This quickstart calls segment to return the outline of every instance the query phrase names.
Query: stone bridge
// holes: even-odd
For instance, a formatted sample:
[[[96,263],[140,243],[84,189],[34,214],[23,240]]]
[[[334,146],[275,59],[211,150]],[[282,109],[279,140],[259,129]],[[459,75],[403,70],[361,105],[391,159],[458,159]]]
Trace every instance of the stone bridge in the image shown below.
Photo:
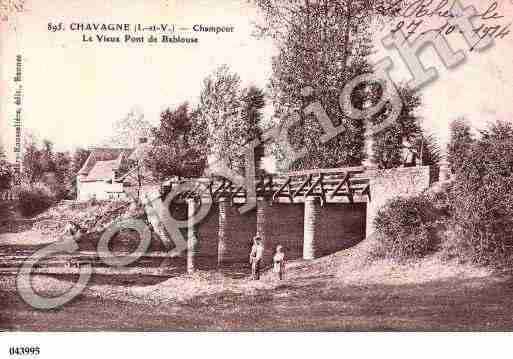
[[[433,172],[429,166],[419,166],[383,170],[360,167],[325,169],[291,172],[281,175],[269,175],[258,179],[251,199],[257,203],[253,209],[243,213],[239,210],[248,200],[248,193],[243,186],[238,186],[223,178],[199,178],[168,182],[168,191],[185,182],[191,182],[193,189],[171,204],[171,213],[177,219],[185,220],[196,212],[199,201],[209,201],[211,205],[209,213],[199,224],[182,231],[188,240],[188,267],[190,272],[197,268],[198,258],[216,256],[219,264],[247,261],[253,235],[259,234],[263,239],[266,253],[265,258],[270,261],[276,245],[280,244],[284,247],[288,259],[312,259],[351,247],[370,235],[373,231],[373,221],[379,209],[390,199],[396,196],[409,196],[418,194],[427,189],[434,180]]]

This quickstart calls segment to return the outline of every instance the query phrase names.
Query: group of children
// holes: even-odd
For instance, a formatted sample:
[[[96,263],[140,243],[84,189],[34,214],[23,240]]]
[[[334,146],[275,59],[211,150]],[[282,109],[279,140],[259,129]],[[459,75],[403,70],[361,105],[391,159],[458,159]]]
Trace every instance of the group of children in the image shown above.
[[[264,248],[261,237],[255,236],[253,239],[253,244],[250,255],[250,262],[252,266],[252,280],[260,280],[260,268],[264,253]],[[284,276],[285,262],[285,257],[282,246],[278,245],[276,248],[276,252],[273,257],[273,272],[276,273],[279,280],[282,280]]]

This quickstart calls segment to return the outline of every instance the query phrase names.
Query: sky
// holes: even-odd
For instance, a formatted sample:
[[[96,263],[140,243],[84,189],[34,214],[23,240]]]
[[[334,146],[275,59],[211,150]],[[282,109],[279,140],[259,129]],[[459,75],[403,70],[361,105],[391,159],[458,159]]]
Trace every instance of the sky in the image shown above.
[[[258,17],[256,9],[248,0],[220,0],[216,1],[196,0],[44,0],[26,0],[25,11],[0,24],[0,138],[11,158],[15,131],[11,124],[15,113],[13,97],[16,54],[23,55],[23,83],[22,118],[23,128],[34,133],[39,137],[51,139],[59,150],[96,145],[109,135],[114,122],[136,108],[152,123],[157,124],[160,111],[186,101],[194,103],[198,100],[203,78],[220,65],[227,64],[240,75],[243,86],[254,85],[265,87],[271,75],[271,60],[276,51],[273,41],[252,38],[253,23]],[[477,127],[483,127],[487,122],[497,118],[511,120],[513,111],[513,87],[511,81],[513,73],[513,34],[496,41],[494,46],[482,53],[469,54],[467,45],[456,35],[450,39],[455,49],[464,49],[468,57],[466,63],[450,71],[445,69],[432,50],[426,50],[421,57],[428,64],[439,68],[439,78],[420,91],[424,104],[417,113],[423,118],[423,126],[445,143],[447,139],[449,121],[464,115]],[[191,27],[195,24],[234,26],[234,32],[221,34],[183,32],[179,35],[197,36],[200,42],[191,46],[163,44],[128,45],[124,44],[94,44],[82,42],[82,33],[73,31],[51,32],[47,30],[49,22],[70,24],[71,22],[169,24]],[[375,60],[390,55],[394,61],[393,79],[398,82],[406,80],[410,77],[406,66],[393,50],[384,49],[378,41]],[[513,13],[513,5],[510,0],[499,1],[498,9],[505,18],[498,20],[489,20],[488,24],[510,24]],[[473,4],[483,12],[492,2],[466,0],[464,4]],[[435,26],[440,20],[429,18],[424,25]],[[391,29],[388,25],[381,29],[384,34]]]
[[[259,41],[251,36],[253,29],[251,21],[256,12],[243,1],[222,1],[222,6],[212,6],[212,1],[119,1],[87,1],[27,1],[28,11],[20,15],[18,34],[9,29],[8,37],[5,32],[6,24],[2,28],[2,64],[3,94],[9,91],[15,71],[16,52],[23,55],[24,98],[22,108],[23,126],[33,131],[41,138],[50,138],[60,147],[88,146],[99,142],[111,130],[113,122],[123,117],[135,107],[144,114],[148,121],[157,124],[160,112],[167,107],[186,101],[193,103],[198,100],[203,78],[220,65],[227,64],[240,75],[243,84],[264,87],[269,74],[273,46],[271,42]],[[222,34],[203,33],[199,35],[199,44],[189,46],[165,44],[154,45],[94,44],[82,43],[81,32],[48,33],[47,28],[49,21],[55,23],[88,22],[160,24],[167,23],[191,27],[195,24],[235,26],[235,32]],[[5,126],[14,115],[11,96],[3,97],[1,122]],[[12,141],[13,129],[7,126],[7,137],[6,141]]]

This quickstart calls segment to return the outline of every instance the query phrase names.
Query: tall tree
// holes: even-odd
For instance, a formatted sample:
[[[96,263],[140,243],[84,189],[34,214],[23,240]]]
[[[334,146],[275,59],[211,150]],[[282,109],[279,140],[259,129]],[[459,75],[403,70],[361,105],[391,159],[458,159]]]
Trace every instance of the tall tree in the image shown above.
[[[206,154],[203,150],[202,143],[206,137],[201,127],[196,126],[193,122],[193,114],[190,112],[188,103],[184,103],[173,110],[167,109],[160,114],[160,126],[153,131],[154,140],[153,145],[148,154],[146,162],[156,178],[163,180],[174,176],[181,177],[196,177],[202,175],[206,165]]]
[[[364,145],[365,128],[362,119],[352,119],[342,112],[339,105],[338,96],[346,83],[359,75],[372,72],[368,58],[372,49],[372,23],[376,17],[392,15],[394,11],[383,1],[353,0],[305,0],[301,1],[289,0],[256,0],[257,4],[264,14],[265,23],[259,27],[262,35],[270,35],[276,42],[280,52],[273,60],[273,72],[270,84],[271,97],[276,110],[276,117],[280,118],[289,111],[297,111],[300,116],[298,123],[289,130],[290,143],[295,147],[306,149],[306,156],[290,164],[288,168],[297,169],[359,165],[365,158]],[[314,116],[305,116],[301,110],[315,100],[320,101],[334,125],[345,124],[345,130],[324,144],[320,140],[323,130]],[[357,88],[352,96],[353,105],[358,108],[362,108],[367,96],[363,88]],[[279,160],[287,160],[288,155],[282,146],[276,145],[273,150]],[[300,90],[309,85],[313,90],[311,96],[306,97],[302,95]],[[386,107],[382,113],[375,116],[376,120],[386,111]]]
[[[264,156],[264,146],[262,143],[262,121],[263,117],[262,110],[265,106],[265,98],[262,90],[254,86],[250,86],[243,91],[241,97],[241,107],[238,120],[239,126],[239,134],[240,140],[244,145],[235,156],[234,161],[234,168],[238,173],[243,174],[247,165],[245,155],[244,147],[248,146],[254,139],[261,143],[254,148],[255,154],[255,165],[256,174],[262,173],[262,160]]]
[[[230,168],[236,170],[238,167],[238,162],[239,154],[246,144],[245,140],[246,138],[239,113],[241,108],[240,87],[240,77],[235,73],[231,72],[227,65],[222,65],[216,69],[213,73],[206,77],[203,82],[203,87],[200,94],[200,102],[196,111],[198,124],[208,133],[205,143],[205,147],[211,159],[222,162]]]

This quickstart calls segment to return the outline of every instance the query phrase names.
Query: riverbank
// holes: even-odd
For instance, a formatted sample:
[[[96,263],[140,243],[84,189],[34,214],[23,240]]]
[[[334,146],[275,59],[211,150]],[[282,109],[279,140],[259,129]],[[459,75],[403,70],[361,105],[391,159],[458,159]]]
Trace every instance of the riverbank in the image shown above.
[[[140,264],[121,271],[109,268],[95,271],[86,290],[76,298],[62,307],[47,311],[37,311],[22,301],[16,290],[16,271],[0,273],[0,301],[3,305],[0,314],[0,330],[229,330],[455,330],[513,330],[513,302],[509,299],[513,292],[513,279],[510,275],[493,273],[489,269],[456,262],[445,262],[435,255],[416,262],[399,264],[388,261],[369,261],[368,252],[373,243],[366,240],[353,248],[311,261],[292,261],[287,263],[285,280],[279,282],[271,271],[264,272],[260,281],[250,281],[249,266],[243,263],[220,270],[200,270],[193,274],[185,274],[185,260],[176,261],[173,270],[159,275],[147,275],[147,264]],[[33,274],[33,288],[42,296],[55,296],[69,290],[78,278],[72,268],[55,265],[50,273]],[[40,242],[30,232],[21,232],[7,237],[1,235],[2,244],[17,256],[25,256],[50,242],[47,238]],[[92,253],[80,251],[80,257]]]

